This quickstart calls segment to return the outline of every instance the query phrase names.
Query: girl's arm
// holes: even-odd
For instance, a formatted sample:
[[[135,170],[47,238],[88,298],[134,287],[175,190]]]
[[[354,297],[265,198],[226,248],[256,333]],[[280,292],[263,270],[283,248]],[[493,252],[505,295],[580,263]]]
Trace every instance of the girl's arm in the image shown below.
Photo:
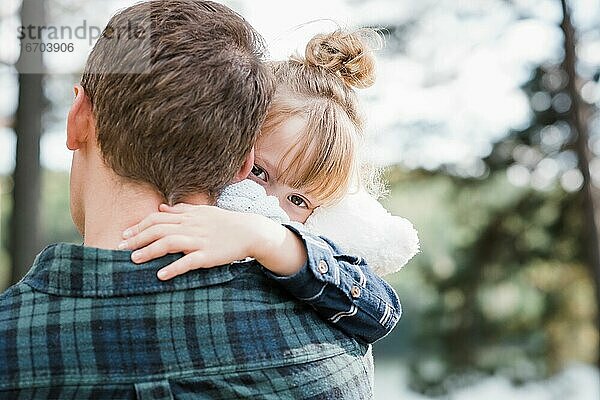
[[[158,279],[168,280],[194,269],[207,268],[226,264],[249,257],[256,259],[266,268],[278,275],[291,275],[297,272],[307,260],[303,244],[293,233],[267,218],[256,214],[228,211],[217,207],[204,205],[196,206],[181,203],[173,207],[164,204],[160,205],[158,213],[153,213],[137,224],[123,231],[123,240],[118,248],[135,250],[132,254],[132,260],[139,264],[172,253],[185,253],[184,257],[161,269],[158,273]]]
[[[296,274],[289,276],[279,276],[267,270],[267,275],[278,282],[299,300],[311,305],[321,316],[347,334],[362,342],[371,343],[385,336],[394,328],[402,313],[401,305],[398,296],[392,287],[374,272],[361,257],[349,255],[340,249],[335,243],[324,237],[317,236],[293,226],[285,226],[301,239],[308,255],[307,261]]]
[[[210,206],[194,206],[181,204],[174,207],[161,205],[160,212],[151,215],[138,224],[125,231],[121,249],[139,249],[132,253],[132,260],[138,264],[171,253],[184,252],[185,256],[158,272],[159,279],[166,280],[194,269],[214,267],[251,257],[257,260],[265,269],[265,273],[301,301],[311,305],[321,316],[353,338],[365,343],[373,343],[391,331],[400,317],[401,309],[397,295],[387,283],[373,273],[364,260],[343,253],[334,243],[291,226],[283,226],[265,217],[259,215],[228,211]]]

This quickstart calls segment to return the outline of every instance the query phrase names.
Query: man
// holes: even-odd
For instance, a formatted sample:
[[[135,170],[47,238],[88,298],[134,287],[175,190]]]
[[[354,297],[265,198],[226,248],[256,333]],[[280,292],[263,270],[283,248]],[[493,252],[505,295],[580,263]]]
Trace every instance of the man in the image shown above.
[[[263,273],[257,262],[245,262],[190,273],[162,283],[155,273],[179,257],[175,254],[139,266],[130,262],[131,252],[117,251],[123,230],[157,209],[160,202],[210,204],[226,184],[246,177],[252,165],[252,147],[274,89],[260,58],[262,51],[260,37],[241,17],[222,5],[201,0],[155,0],[130,7],[113,17],[90,56],[67,121],[67,146],[74,151],[71,175],[71,210],[74,222],[84,237],[84,246],[63,243],[50,246],[39,255],[27,276],[0,296],[0,398],[155,399],[186,398],[371,398],[371,371],[363,356],[368,349],[321,320],[311,308],[297,302]],[[290,232],[289,239],[310,246]],[[324,252],[321,262],[329,260]]]

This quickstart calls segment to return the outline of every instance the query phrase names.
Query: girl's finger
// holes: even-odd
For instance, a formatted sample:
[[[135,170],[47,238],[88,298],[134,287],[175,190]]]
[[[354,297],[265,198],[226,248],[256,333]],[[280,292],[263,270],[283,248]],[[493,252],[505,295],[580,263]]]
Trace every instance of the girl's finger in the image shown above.
[[[183,217],[179,214],[174,214],[162,212],[157,212],[149,215],[137,224],[130,227],[125,230],[122,235],[125,240],[136,235],[153,225],[160,224],[176,224],[181,223]]]
[[[178,203],[173,206],[170,206],[166,204],[162,204],[159,206],[159,210],[165,212],[177,214],[179,214],[196,210],[202,206],[188,204],[186,203]]]
[[[195,269],[205,268],[210,267],[205,264],[205,262],[202,252],[197,251],[187,255],[167,266],[158,271],[157,276],[160,280],[168,280],[173,278]]]
[[[189,236],[193,236],[192,232],[187,233],[182,232],[185,230],[189,231],[191,228],[178,224],[156,224],[147,228],[135,235],[121,242],[118,247],[121,250],[135,250],[145,246],[157,240],[170,235],[177,235],[188,234]]]
[[[134,263],[143,263],[172,253],[187,252],[191,252],[198,249],[200,247],[194,238],[182,235],[171,235],[160,239],[151,243],[147,246],[133,252],[131,258]]]

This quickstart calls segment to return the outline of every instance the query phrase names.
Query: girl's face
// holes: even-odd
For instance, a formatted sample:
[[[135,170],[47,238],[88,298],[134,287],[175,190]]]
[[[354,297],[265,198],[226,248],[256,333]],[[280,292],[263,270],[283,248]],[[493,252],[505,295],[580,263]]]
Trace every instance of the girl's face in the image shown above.
[[[289,166],[290,159],[296,156],[293,152],[283,159],[291,146],[305,125],[305,121],[298,117],[291,117],[270,133],[259,137],[255,146],[255,164],[248,178],[262,185],[268,194],[278,198],[281,207],[293,221],[304,223],[316,207],[320,206],[315,198],[298,188],[293,188],[282,183],[279,167],[284,170]],[[295,149],[296,152],[303,149]]]

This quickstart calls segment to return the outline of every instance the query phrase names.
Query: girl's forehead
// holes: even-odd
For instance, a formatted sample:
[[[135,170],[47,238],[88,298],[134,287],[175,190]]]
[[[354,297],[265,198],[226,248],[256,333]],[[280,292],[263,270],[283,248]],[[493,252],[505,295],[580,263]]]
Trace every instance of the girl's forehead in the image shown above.
[[[270,161],[277,162],[283,161],[282,159],[286,154],[293,157],[298,151],[303,151],[309,149],[301,149],[298,145],[301,135],[305,135],[306,123],[305,119],[297,116],[291,116],[269,132],[265,132],[257,138],[256,147],[257,154],[265,156],[269,155]]]
[[[300,116],[291,116],[283,121],[274,128],[268,132],[264,132],[258,137],[258,142],[265,145],[273,144],[278,145],[287,146],[288,149],[298,141],[299,136],[305,134],[307,123],[306,119]]]

